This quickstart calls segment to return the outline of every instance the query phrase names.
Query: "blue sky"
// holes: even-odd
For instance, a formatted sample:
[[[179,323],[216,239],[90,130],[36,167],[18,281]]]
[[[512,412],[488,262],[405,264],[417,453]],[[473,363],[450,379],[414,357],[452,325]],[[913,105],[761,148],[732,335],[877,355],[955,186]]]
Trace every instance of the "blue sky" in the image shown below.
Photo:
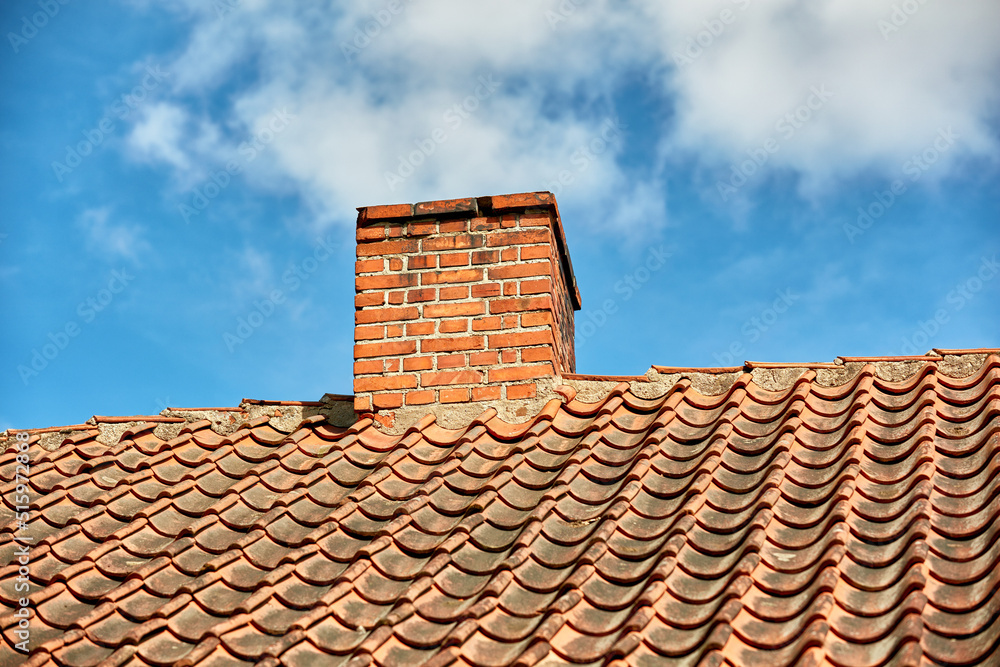
[[[716,2],[562,0],[534,3],[383,0],[355,3],[242,0],[96,3],[16,0],[2,7],[2,149],[0,271],[4,308],[0,429],[77,424],[94,415],[155,414],[167,406],[232,406],[244,397],[303,401],[352,390],[354,207],[549,189],[557,195],[584,304],[577,320],[578,373],[642,374],[653,364],[707,366],[756,361],[830,361],[838,355],[896,355],[938,348],[1000,347],[999,187],[1000,5],[994,2],[727,0]],[[264,321],[237,345],[226,339],[255,310]]]

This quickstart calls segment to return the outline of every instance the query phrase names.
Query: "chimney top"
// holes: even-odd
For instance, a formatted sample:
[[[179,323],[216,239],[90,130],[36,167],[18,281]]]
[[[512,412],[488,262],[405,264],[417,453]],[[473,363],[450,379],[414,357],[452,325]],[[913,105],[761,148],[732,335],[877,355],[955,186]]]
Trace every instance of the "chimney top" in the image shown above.
[[[356,412],[373,416],[386,429],[398,432],[432,413],[444,427],[463,427],[492,406],[506,421],[519,422],[533,417],[555,394],[561,376],[575,372],[574,315],[581,302],[555,198],[549,191],[405,204],[360,207],[357,224],[356,309],[354,383]]]

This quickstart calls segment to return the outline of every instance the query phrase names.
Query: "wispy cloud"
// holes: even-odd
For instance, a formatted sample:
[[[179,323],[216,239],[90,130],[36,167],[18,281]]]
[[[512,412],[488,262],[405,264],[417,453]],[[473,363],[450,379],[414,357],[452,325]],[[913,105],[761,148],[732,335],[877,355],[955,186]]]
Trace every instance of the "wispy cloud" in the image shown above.
[[[145,254],[151,250],[150,244],[145,240],[142,228],[138,225],[123,223],[117,223],[112,220],[112,208],[107,206],[87,209],[79,216],[78,223],[84,234],[86,247],[91,252],[112,260],[122,259],[135,263]]]

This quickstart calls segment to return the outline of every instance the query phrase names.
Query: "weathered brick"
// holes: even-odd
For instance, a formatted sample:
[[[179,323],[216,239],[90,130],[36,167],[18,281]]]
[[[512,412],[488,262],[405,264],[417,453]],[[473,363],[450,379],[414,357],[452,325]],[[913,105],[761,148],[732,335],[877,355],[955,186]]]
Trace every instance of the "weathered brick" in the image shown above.
[[[384,359],[385,373],[392,373],[399,372],[400,368],[400,358],[396,357],[391,358]]]
[[[407,218],[413,216],[413,209],[411,204],[393,204],[391,205],[378,205],[365,207],[362,213],[362,217],[367,220],[374,220],[400,218]]]
[[[437,255],[416,255],[407,258],[407,266],[409,270],[436,268]]]
[[[408,357],[403,359],[403,370],[406,371],[429,370],[433,368],[433,356],[417,356],[415,357]]]
[[[440,370],[454,368],[461,368],[466,366],[466,362],[465,355],[459,354],[454,354],[452,355],[441,355],[437,356],[437,368]]]
[[[356,229],[356,242],[376,241],[385,239],[385,230],[384,226],[378,225],[372,225],[374,226],[360,227]]]
[[[552,246],[544,245],[540,245],[536,246],[525,246],[520,248],[520,259],[523,261],[538,259],[551,259],[552,255]]]
[[[518,261],[518,247],[508,247],[501,250],[501,261],[507,262]]]
[[[518,290],[518,283],[512,281],[503,284],[503,296],[517,296]]]
[[[403,268],[403,263],[402,259],[398,258],[389,258],[389,271],[401,271]]]
[[[477,248],[483,247],[486,243],[486,237],[482,234],[456,234],[458,235],[430,237],[422,240],[421,248],[423,252],[437,252],[449,250],[455,250]]]
[[[393,393],[389,394],[377,394],[372,397],[374,405],[376,409],[394,409],[402,406],[403,399],[403,395],[399,393]]]
[[[492,351],[474,352],[469,355],[469,366],[495,365],[498,361],[498,351]]]
[[[483,336],[467,336],[465,337],[437,338],[428,338],[420,340],[420,353],[430,352],[472,350],[482,350],[486,344]]]
[[[364,310],[356,311],[355,316],[356,324],[369,324],[381,322],[400,321],[418,319],[419,313],[417,307],[404,307],[400,308],[375,308]]]
[[[380,374],[384,372],[384,361],[380,359],[379,360],[367,359],[354,362],[354,375],[376,374]]]
[[[499,400],[501,397],[502,386],[486,386],[482,387],[472,387],[472,401]]]
[[[492,368],[488,370],[488,379],[489,383],[515,381],[550,376],[554,374],[553,368],[550,363],[527,366],[517,366],[509,368]]]
[[[501,318],[498,316],[492,316],[488,317],[478,318],[472,321],[472,327],[473,331],[484,331],[497,330],[501,328]]]
[[[549,262],[535,262],[533,263],[512,265],[510,266],[495,266],[487,268],[489,280],[505,280],[528,277],[541,276],[547,276],[551,275],[551,268]]]
[[[529,384],[515,385],[507,386],[506,388],[508,400],[533,398],[536,396],[536,386],[534,382]]]
[[[407,253],[415,253],[419,251],[419,247],[420,241],[416,239],[402,239],[396,240],[375,242],[358,244],[356,251],[358,257],[400,254]]]
[[[492,205],[494,209],[501,210],[517,208],[534,208],[550,206],[555,204],[554,196],[549,192],[543,192],[522,193],[503,195],[495,195],[491,197]]]
[[[510,364],[517,363],[518,359],[518,348],[506,348],[501,351],[501,363]]]
[[[387,293],[387,300],[388,304],[393,305],[400,305],[404,303],[405,299],[405,292],[401,291],[395,291]]]
[[[467,266],[470,264],[469,253],[466,252],[462,253],[450,253],[439,255],[439,265],[441,268],[445,268],[461,266]]]
[[[522,230],[510,231],[492,232],[489,236],[487,244],[490,247],[516,245],[524,245],[542,243],[548,243],[550,238],[548,229],[535,228]]]
[[[547,295],[534,297],[524,297],[509,299],[495,300],[490,302],[489,306],[491,314],[497,314],[501,313],[551,309],[551,298]]]
[[[355,268],[356,274],[369,273],[375,273],[383,271],[384,269],[385,260],[381,258],[377,259],[357,260]]]
[[[483,280],[483,269],[479,268],[471,268],[446,271],[431,271],[419,274],[422,285],[431,285],[445,283],[453,283],[476,282]]]
[[[519,319],[517,314],[507,314],[502,317],[503,329],[513,329],[518,328],[518,319]]]
[[[434,390],[419,390],[406,393],[405,400],[407,405],[423,405],[433,403],[435,399]]]
[[[464,232],[468,231],[469,225],[469,219],[460,219],[456,220],[441,221],[439,227],[440,233],[445,233]]]
[[[408,303],[420,303],[434,300],[436,297],[436,288],[420,288],[418,289],[411,289],[406,294],[406,299]]]
[[[470,221],[470,228],[472,232],[481,231],[488,231],[498,229],[501,227],[500,217],[478,217],[480,218],[475,218]]]
[[[420,336],[433,335],[435,332],[435,322],[418,321],[420,322],[411,322],[406,324],[406,331],[408,336]]]
[[[469,321],[465,319],[452,319],[441,321],[438,328],[439,333],[459,333],[468,331],[469,327]]]
[[[439,289],[439,300],[444,301],[448,300],[465,299],[469,298],[469,286],[465,285],[461,285],[457,286],[443,287]]]
[[[552,347],[547,346],[533,347],[525,348],[521,350],[521,358],[522,362],[529,363],[544,361],[553,361]]]
[[[356,377],[354,380],[354,392],[372,392],[403,389],[408,389],[417,387],[417,378],[413,375],[394,375],[396,376]]]
[[[385,304],[385,297],[384,293],[368,293],[366,294],[359,294],[355,296],[355,308],[361,308]]]
[[[366,412],[371,410],[371,401],[370,397],[355,397],[354,402],[354,408],[355,412]]]
[[[551,313],[548,311],[542,310],[544,311],[538,311],[522,313],[520,317],[521,327],[531,327],[547,325],[551,325],[552,323]]]
[[[483,375],[481,371],[473,370],[461,370],[459,371],[443,371],[422,373],[420,377],[420,385],[423,387],[429,387],[460,384],[480,384],[483,380]]]
[[[404,327],[401,325],[397,325],[391,324],[386,326],[386,338],[396,338],[404,336]]]
[[[476,251],[471,253],[471,261],[473,265],[492,264],[500,261],[500,253],[496,250],[489,250],[487,251]]]
[[[411,354],[416,352],[417,342],[412,341],[401,341],[389,343],[380,343],[358,344],[354,345],[354,354],[355,358],[378,357]]]
[[[357,291],[374,290],[383,290],[414,286],[418,284],[418,274],[414,273],[398,273],[389,275],[357,276],[355,282]]]
[[[469,388],[451,388],[449,389],[443,389],[439,391],[440,403],[451,403],[468,402],[470,398]]]
[[[533,345],[542,345],[551,344],[551,335],[549,330],[538,330],[534,331],[509,333],[501,334],[492,334],[488,336],[489,349],[499,349],[513,347],[525,347]]]
[[[552,219],[549,213],[524,213],[519,216],[519,222],[521,227],[550,225]]]
[[[541,278],[543,279],[531,280],[525,280],[519,283],[520,293],[522,295],[528,295],[546,293],[551,293],[552,289],[551,284],[551,280],[548,278]]]
[[[500,295],[502,291],[502,287],[500,283],[482,283],[471,286],[471,294],[473,298],[486,298]]]
[[[428,304],[423,307],[424,317],[431,318],[459,317],[464,316],[472,316],[484,314],[486,305],[482,302],[469,302],[466,303]]]
[[[422,221],[410,222],[406,231],[406,235],[410,237],[431,235],[437,233],[437,225],[436,221],[431,220],[429,221]]]
[[[398,238],[404,235],[405,227],[405,223],[390,223],[385,226],[386,238]]]
[[[385,334],[385,328],[382,326],[359,326],[355,328],[355,341],[366,340],[376,340],[384,338]]]

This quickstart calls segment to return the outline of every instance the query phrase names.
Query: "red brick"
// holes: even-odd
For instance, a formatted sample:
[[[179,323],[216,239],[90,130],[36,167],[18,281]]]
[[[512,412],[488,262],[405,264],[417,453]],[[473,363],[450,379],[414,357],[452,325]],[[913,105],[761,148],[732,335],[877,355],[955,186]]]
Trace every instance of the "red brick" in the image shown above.
[[[546,363],[532,366],[519,366],[508,368],[493,368],[488,371],[490,383],[514,381],[530,379],[549,376],[554,374],[552,364]]]
[[[401,407],[403,400],[403,395],[399,393],[394,393],[390,394],[378,394],[373,396],[373,402],[376,409],[391,409]]]
[[[538,259],[547,259],[551,258],[552,246],[525,246],[520,248],[520,259],[523,261]]]
[[[490,250],[486,251],[476,251],[472,253],[471,259],[472,265],[478,265],[496,263],[500,261],[500,253],[496,250]]]
[[[407,405],[422,405],[432,403],[435,401],[434,390],[420,390],[420,391],[407,392],[405,399]]]
[[[391,356],[410,354],[416,352],[416,341],[398,341],[400,342],[384,343],[358,344],[354,345],[354,354],[355,358]]]
[[[392,373],[400,371],[400,360],[397,356],[393,358],[389,358],[384,360],[385,370],[386,373]]]
[[[435,322],[428,322],[422,321],[420,322],[415,322],[407,323],[406,327],[407,335],[410,336],[420,336],[433,335],[435,332]]]
[[[380,374],[384,372],[384,360],[373,360],[369,359],[367,360],[356,361],[354,364],[354,375],[376,374]]]
[[[496,195],[491,197],[493,208],[499,210],[504,209],[541,207],[555,204],[554,196],[549,192],[542,191],[538,192],[510,194],[508,195]]]
[[[416,307],[404,307],[402,308],[375,308],[366,310],[356,311],[355,316],[356,324],[371,324],[373,323],[419,319],[419,313]]]
[[[387,413],[373,413],[369,415],[373,420],[381,425],[385,428],[392,428],[395,423],[395,412],[389,412]]]
[[[355,412],[366,412],[371,410],[371,402],[370,397],[355,397],[354,402],[354,408]]]
[[[433,301],[436,297],[436,288],[421,288],[419,289],[412,289],[407,292],[406,299],[408,303],[417,303],[429,301]]]
[[[437,233],[437,225],[436,221],[420,221],[418,222],[410,222],[407,228],[406,235],[410,237],[431,235]]]
[[[548,213],[525,213],[520,215],[519,220],[520,226],[524,227],[529,226],[534,226],[549,225],[552,219]]]
[[[421,374],[420,379],[420,385],[423,387],[428,387],[457,384],[477,384],[482,383],[483,378],[482,371],[470,370],[456,371],[430,372]]]
[[[488,246],[493,247],[499,246],[520,245],[524,245],[542,243],[548,243],[550,238],[548,229],[538,229],[536,228],[517,231],[511,231],[495,232],[491,233],[488,239]]]
[[[490,302],[490,313],[494,314],[518,311],[541,310],[551,309],[551,298],[547,295],[535,297],[522,297],[513,299],[495,300]]]
[[[422,252],[436,252],[448,250],[454,250],[483,247],[487,241],[483,234],[459,234],[450,236],[440,236],[424,239],[421,246]]]
[[[389,258],[389,270],[394,271],[399,271],[403,269],[403,263],[402,259],[396,258]]]
[[[385,297],[384,293],[370,293],[366,294],[360,294],[355,296],[355,308],[362,308],[372,306],[383,305],[385,301]]]
[[[435,268],[437,256],[435,255],[415,255],[407,258],[407,266],[409,270]]]
[[[441,287],[439,293],[439,299],[443,301],[446,300],[467,299],[469,296],[469,286],[453,286],[451,287]]]
[[[417,378],[413,375],[398,375],[394,376],[361,377],[354,379],[354,392],[371,392],[415,388],[417,385]]]
[[[484,387],[472,387],[472,400],[475,401],[498,400],[501,398],[501,386],[486,386]]]
[[[480,284],[474,285],[471,288],[471,295],[475,298],[481,298],[497,296],[501,295],[502,288],[499,283],[484,283]]]
[[[461,266],[467,266],[470,264],[469,253],[451,253],[447,254],[439,255],[439,265],[441,268]]]
[[[516,227],[517,224],[516,215],[512,214],[506,214],[501,217],[501,224],[502,228],[511,228]]]
[[[428,216],[459,212],[471,212],[477,210],[477,200],[474,198],[461,198],[459,199],[442,200],[428,201],[419,203],[414,206],[414,215],[419,216]]]
[[[403,371],[430,370],[433,366],[433,357],[429,356],[418,356],[416,357],[408,357],[403,360]]]
[[[439,355],[437,358],[437,367],[439,370],[453,368],[464,368],[466,364],[465,356],[461,354],[456,354],[452,355]]]
[[[459,317],[464,316],[472,316],[484,314],[486,305],[482,302],[470,302],[468,303],[428,304],[423,307],[424,317],[431,318]]]
[[[388,325],[386,328],[386,338],[393,338],[402,337],[404,334],[404,329],[402,325]]]
[[[479,217],[471,220],[470,225],[471,231],[487,231],[501,228],[500,217]]]
[[[517,278],[540,276],[550,276],[551,270],[549,262],[535,262],[527,264],[520,264],[509,266],[497,266],[488,268],[488,276],[490,280],[505,280]]]
[[[463,232],[468,231],[469,221],[468,219],[459,219],[461,220],[442,221],[439,225],[439,231],[442,233]]]
[[[472,321],[472,327],[473,331],[482,331],[497,330],[501,328],[501,318],[498,316],[490,316],[492,317],[477,318]]]
[[[355,328],[355,341],[366,340],[376,340],[384,338],[385,334],[385,329],[381,326],[360,326]]]
[[[518,349],[514,348],[509,348],[501,350],[501,363],[512,364],[517,362]]]
[[[364,219],[371,220],[412,217],[413,213],[412,205],[408,204],[396,204],[394,205],[385,205],[369,206],[364,208],[363,215]]]
[[[519,285],[521,295],[527,295],[545,293],[551,293],[551,281],[548,277],[536,280],[528,280],[522,281]]]
[[[451,389],[442,389],[439,393],[441,403],[451,403],[468,402],[470,399],[469,388],[453,388]]]
[[[418,274],[412,273],[399,274],[368,276],[357,276],[355,282],[357,291],[372,290],[382,290],[413,286],[417,284],[418,280]]]
[[[536,395],[536,385],[533,383],[529,384],[507,386],[507,399],[517,399],[534,398]]]
[[[538,330],[540,331],[521,332],[501,334],[493,334],[488,337],[489,345],[489,349],[499,349],[511,347],[524,347],[534,345],[544,345],[551,344],[551,335],[549,330]]]
[[[495,365],[498,361],[498,355],[497,351],[486,351],[482,352],[474,352],[470,354],[470,359],[469,366]]]
[[[407,253],[415,253],[419,251],[419,240],[413,239],[403,239],[397,240],[376,242],[359,244],[356,250],[358,257],[371,256],[387,255]]]
[[[358,260],[357,259],[355,268],[356,274],[367,273],[376,273],[384,270],[384,259],[378,258],[380,259]]]
[[[501,260],[506,262],[511,261],[518,261],[518,247],[509,247],[502,249],[501,254]]]
[[[439,338],[427,338],[420,341],[420,352],[460,351],[461,350],[480,350],[484,348],[485,342],[483,336],[467,336],[465,337]]]
[[[390,223],[385,226],[386,232],[386,238],[398,238],[404,235],[405,226],[401,223]]]
[[[548,311],[538,311],[534,312],[529,312],[521,314],[520,318],[522,327],[530,327],[548,325],[552,325],[551,313]]]
[[[553,361],[553,356],[551,347],[547,346],[543,346],[539,347],[534,347],[526,348],[521,350],[521,360],[526,363],[530,363],[542,361]]]
[[[371,241],[376,241],[385,239],[385,227],[378,225],[372,225],[374,226],[360,227],[356,230],[356,242]]]
[[[511,281],[513,282],[508,282],[503,285],[503,296],[517,296],[518,288],[518,283]]]
[[[400,305],[404,303],[405,297],[405,292],[399,291],[395,291],[387,294],[387,300],[388,304],[393,305]]]
[[[518,316],[515,314],[511,314],[509,315],[505,315],[502,317],[503,327],[505,329],[513,329],[518,327]]]
[[[433,271],[420,274],[421,280],[421,284],[426,285],[445,283],[477,282],[483,279],[483,269],[460,269],[449,271]]]
[[[456,333],[468,331],[469,323],[467,319],[453,319],[449,320],[442,320],[438,326],[439,333]]]

